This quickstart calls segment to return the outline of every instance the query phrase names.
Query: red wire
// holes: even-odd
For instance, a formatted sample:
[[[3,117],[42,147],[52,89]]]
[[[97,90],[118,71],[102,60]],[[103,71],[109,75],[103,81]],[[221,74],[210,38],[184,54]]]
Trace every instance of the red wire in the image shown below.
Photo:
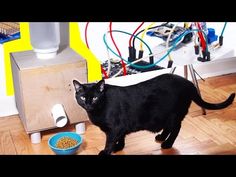
[[[108,78],[108,76],[106,72],[102,66],[101,64],[101,69],[106,79]]]
[[[89,22],[87,22],[85,28],[85,40],[88,50],[89,48],[87,37],[87,31]]]
[[[202,32],[198,31],[198,36],[199,34],[201,45],[204,52],[206,48],[206,45]],[[201,27],[199,23],[197,23],[198,29],[201,30]]]
[[[144,23],[143,21],[136,29],[131,36],[129,40],[129,47],[131,47],[132,38],[133,38],[135,34]]]
[[[87,38],[87,31],[89,22],[87,22],[85,28],[85,40],[88,50],[89,48],[89,46]],[[102,66],[103,65],[99,65],[101,66],[101,70],[107,80],[108,76],[106,72]]]
[[[112,23],[111,21],[109,26],[110,32],[110,36],[113,43],[120,57],[122,58],[122,57],[121,53],[116,44],[113,37],[112,32]],[[123,70],[123,75],[125,76],[127,73],[124,61],[121,59],[122,66]]]

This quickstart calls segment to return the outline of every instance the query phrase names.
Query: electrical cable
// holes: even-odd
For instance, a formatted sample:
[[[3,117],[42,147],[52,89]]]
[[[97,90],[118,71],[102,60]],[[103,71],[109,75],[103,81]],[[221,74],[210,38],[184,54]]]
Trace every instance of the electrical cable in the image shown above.
[[[179,23],[176,23],[173,27],[169,33],[168,37],[166,41],[166,48],[169,48],[169,44],[170,38],[175,29]],[[171,55],[169,54],[168,56],[169,60],[169,64],[171,62],[172,63],[173,61]],[[171,64],[171,65],[172,65],[173,64]]]
[[[227,23],[228,22],[225,22],[223,28],[221,32],[221,35],[219,36],[223,36],[223,34],[225,30]]]
[[[168,50],[165,50],[167,49],[164,50],[160,52],[151,54],[147,56],[134,61],[133,62],[126,65],[126,67],[127,67],[133,64],[137,63],[142,60],[147,59],[152,56],[152,57],[162,53]],[[112,78],[117,76],[122,72],[122,68],[121,70],[119,70],[116,74],[112,76]]]
[[[180,39],[184,36],[184,34],[186,35],[184,32],[175,42],[168,52],[159,60],[156,62],[155,63],[144,66],[135,65],[123,58],[120,59],[124,60],[127,63],[134,67],[138,68],[142,68],[144,69],[149,68],[154,66],[165,58],[174,48],[174,46],[175,48],[178,42],[178,44],[180,43]],[[118,57],[120,56],[112,50],[108,45],[105,38],[106,32],[103,37],[103,40],[108,49],[114,54]],[[147,57],[153,56],[155,55],[152,54]],[[131,35],[130,33],[124,32],[127,34]],[[137,37],[140,41],[141,39]],[[123,32],[124,31],[119,31],[119,32]],[[139,61],[141,60],[140,58]],[[135,63],[137,62],[136,60]],[[118,30],[116,31],[118,32]],[[188,31],[187,35],[188,33],[189,33]]]
[[[101,64],[101,69],[103,73],[105,78],[106,78],[107,80],[108,76],[105,70],[102,66]]]
[[[143,21],[135,30],[131,36],[129,40],[129,47],[132,47],[131,42],[132,42],[132,38],[133,38],[135,34],[144,23]]]
[[[107,48],[106,48],[108,60],[108,67],[107,72],[108,78],[110,76],[111,66],[111,58],[109,53],[109,49]],[[109,24],[108,27],[107,31],[109,31]]]
[[[132,62],[132,63],[127,64],[126,67],[127,67],[133,64],[137,63],[142,60],[152,57],[153,57],[160,54],[165,52],[172,48],[173,47],[168,47],[170,48],[166,48],[160,52],[153,53],[145,57],[143,57],[137,60]],[[122,69],[120,69],[116,74],[112,76],[112,78],[118,76],[122,71]],[[173,45],[177,46],[181,43],[183,39],[178,41],[176,41],[178,42]],[[138,38],[137,35],[136,37]]]
[[[87,33],[89,22],[87,22],[85,28],[85,32],[84,36],[85,34],[85,39],[86,45],[88,49],[90,48],[88,42],[87,37]]]
[[[207,35],[204,30],[203,31],[200,27],[199,29],[197,25],[195,25],[197,30],[198,30],[197,34],[198,32],[198,36],[200,39],[199,32],[200,32],[201,35],[202,33],[204,38],[202,38],[206,40],[205,41],[206,47],[205,45],[206,49],[205,47],[206,52],[208,52],[208,48]],[[200,44],[199,42],[199,46],[203,46]]]
[[[170,46],[168,49],[164,49],[163,51],[154,53],[149,55],[145,57],[143,57],[137,60],[132,62],[132,63],[126,65],[126,67],[127,67],[140,61],[148,58],[153,57],[160,54],[165,52],[171,48]],[[119,70],[116,74],[112,76],[112,78],[117,76],[122,72],[122,68],[121,70]],[[181,40],[175,45],[177,46],[183,41]]]
[[[132,43],[132,46],[135,47],[135,40],[138,35],[144,31],[144,29],[140,31],[134,36]],[[169,23],[170,22],[165,22],[167,23],[163,23],[163,24],[152,27],[148,28],[148,30],[160,27],[165,25]]]
[[[131,63],[136,63],[151,56],[154,56],[152,55],[152,51],[151,49],[146,42],[142,41],[142,39],[136,36],[133,37],[140,39],[139,40],[143,42],[148,49],[150,53],[151,54],[147,57],[144,57],[133,62]],[[107,43],[106,40],[107,33],[111,32],[109,30],[108,32],[104,34],[103,39],[105,42],[104,42],[108,50],[110,50],[110,48]],[[133,34],[124,31],[118,30],[113,30],[113,32],[118,32],[123,33],[128,35],[132,35]],[[122,68],[118,73],[112,76],[113,77],[115,77],[119,75],[122,71]],[[117,57],[117,54],[113,52],[111,53],[115,54]],[[126,66],[126,67],[130,65],[131,64],[127,65]],[[164,52],[166,51],[163,51],[160,53]]]
[[[198,31],[198,35],[200,39],[201,46],[204,52],[205,50],[206,52],[206,47],[207,39],[206,37],[204,41],[204,38],[202,34],[202,32]],[[202,30],[202,29],[199,23],[197,22],[195,23],[197,28],[200,30]]]
[[[122,57],[121,53],[114,40],[112,33],[112,23],[111,21],[109,26],[111,33],[110,31],[110,36],[113,43],[116,49],[119,54],[119,57],[122,58]],[[124,61],[122,59],[121,62],[123,70],[123,75],[125,76],[127,73]]]
[[[149,45],[144,41],[140,38],[136,36],[134,36],[134,37],[139,39],[140,41],[144,43],[144,44],[147,48],[148,49],[150,54],[152,54],[153,53]],[[118,30],[112,30],[112,32],[117,32],[129,35],[133,35],[132,34],[124,31]],[[109,31],[107,31],[107,33],[104,33],[105,36],[108,35],[106,34],[111,32]],[[105,46],[109,49],[111,47],[107,47],[108,45]],[[113,54],[115,53],[113,52],[112,52]],[[116,56],[118,55],[116,54],[115,54]],[[105,40],[106,42],[106,37]],[[120,58],[119,55],[118,57]],[[106,43],[107,45],[107,42]]]
[[[219,37],[219,45],[222,46],[223,44],[223,34],[225,30],[225,28],[227,24],[227,22],[225,22],[220,36]]]
[[[106,32],[103,36],[103,41],[106,46],[112,53],[118,57],[119,57],[127,63],[133,66],[133,67],[140,68],[144,69],[153,67],[154,66],[158,63],[162,61],[177,45],[178,44],[179,44],[182,38],[188,34],[195,31],[201,31],[197,29],[193,29],[191,30],[187,30],[179,36],[178,37],[175,41],[171,48],[169,49],[168,49],[167,53],[163,56],[157,61],[155,63],[144,66],[141,66],[133,64],[125,59],[121,57],[116,53],[109,47],[105,38],[106,34]],[[154,56],[154,54],[150,55],[149,54],[149,58],[151,56]],[[128,33],[126,33],[130,35],[132,34]],[[139,37],[138,39],[140,39]],[[136,60],[135,62],[137,62]]]
[[[137,36],[145,30],[146,29],[144,29],[140,31],[133,37],[132,46],[128,48],[133,48],[134,52],[135,50],[135,40]],[[163,23],[163,24],[152,27],[147,28],[149,29],[152,29],[163,26],[169,23],[170,22],[165,22],[167,23]],[[139,57],[137,58],[142,58],[143,52],[143,50],[139,50]],[[152,62],[153,64],[153,56],[150,56],[149,60],[151,64]]]
[[[141,36],[142,41],[144,39],[144,35],[145,35],[147,30],[155,24],[157,22],[154,22],[152,23],[148,26],[146,27]],[[143,51],[143,44],[144,43],[140,42],[140,50]],[[133,45],[133,47],[134,47],[134,46]]]
[[[84,36],[85,34],[85,40],[87,48],[90,49],[88,42],[87,32],[88,30],[88,26],[89,22],[87,22],[85,27],[85,31]],[[107,80],[108,76],[106,72],[102,66],[102,64],[100,64],[101,70]]]

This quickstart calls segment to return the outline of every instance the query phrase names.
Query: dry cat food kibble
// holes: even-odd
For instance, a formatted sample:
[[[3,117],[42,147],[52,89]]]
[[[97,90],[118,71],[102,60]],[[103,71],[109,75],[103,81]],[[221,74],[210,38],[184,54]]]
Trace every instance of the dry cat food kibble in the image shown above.
[[[56,146],[58,148],[64,149],[72,147],[76,145],[77,144],[79,143],[74,139],[69,137],[63,137],[61,138],[57,141]]]

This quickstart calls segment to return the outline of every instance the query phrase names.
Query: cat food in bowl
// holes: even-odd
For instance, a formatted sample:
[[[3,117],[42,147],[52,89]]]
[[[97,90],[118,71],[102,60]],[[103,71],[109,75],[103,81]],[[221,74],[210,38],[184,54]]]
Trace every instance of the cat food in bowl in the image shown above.
[[[76,153],[80,146],[82,142],[82,137],[78,134],[74,132],[61,132],[59,133],[58,133],[53,136],[48,140],[48,144],[49,146],[56,154],[61,155],[71,155]]]

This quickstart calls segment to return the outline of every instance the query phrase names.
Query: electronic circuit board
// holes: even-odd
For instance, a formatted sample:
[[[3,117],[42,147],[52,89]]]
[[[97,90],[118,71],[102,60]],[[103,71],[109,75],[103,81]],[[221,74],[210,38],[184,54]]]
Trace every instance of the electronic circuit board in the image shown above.
[[[128,72],[125,74],[130,75],[140,73],[156,70],[163,69],[165,68],[155,65],[157,66],[155,66],[148,68],[144,69],[140,68],[136,68],[131,66],[127,66],[126,68],[126,72]],[[110,70],[109,77],[111,77],[118,73],[121,69],[122,71],[122,65],[120,61],[111,61],[111,66]],[[139,62],[134,64],[141,66],[149,65],[151,63],[149,63],[145,61],[141,61]],[[108,60],[106,60],[102,65],[102,66],[107,73],[108,70]],[[123,76],[123,70],[121,73],[117,75],[117,77],[119,76]],[[103,78],[105,77],[103,74]]]
[[[21,38],[20,37],[20,30],[19,23],[15,22],[0,22],[0,44],[4,44],[3,43],[17,39]]]

